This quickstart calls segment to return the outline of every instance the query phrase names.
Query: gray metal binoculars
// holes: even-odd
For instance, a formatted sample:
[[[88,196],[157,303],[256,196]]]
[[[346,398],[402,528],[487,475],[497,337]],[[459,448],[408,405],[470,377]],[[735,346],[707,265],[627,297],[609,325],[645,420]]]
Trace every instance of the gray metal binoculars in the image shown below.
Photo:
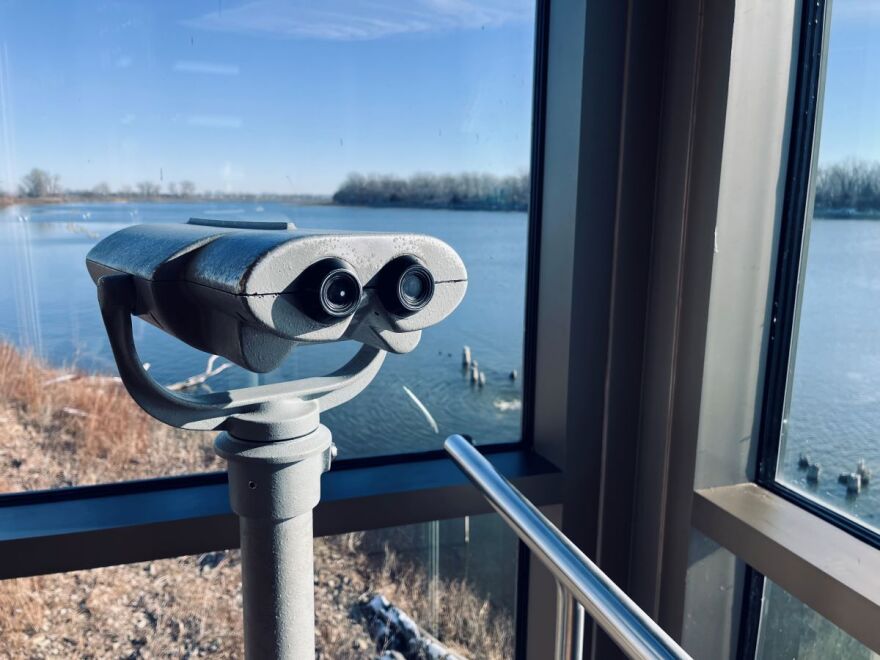
[[[444,242],[424,235],[299,230],[284,222],[243,222],[192,219],[184,225],[150,224],[129,226],[103,239],[87,255],[87,269],[97,285],[100,308],[121,379],[134,400],[149,414],[167,424],[187,429],[220,431],[214,449],[228,462],[230,501],[240,520],[246,653],[249,658],[314,658],[314,606],[312,542],[312,510],[320,498],[320,475],[329,468],[334,451],[330,431],[319,422],[319,413],[352,399],[371,382],[388,352],[407,353],[417,346],[422,330],[442,320],[455,309],[466,292],[467,274],[460,257]],[[255,373],[274,370],[296,345],[352,340],[364,345],[348,363],[329,375],[223,392],[196,394],[172,392],[155,381],[145,370],[134,343],[131,318],[136,315],[195,348],[224,357]]]

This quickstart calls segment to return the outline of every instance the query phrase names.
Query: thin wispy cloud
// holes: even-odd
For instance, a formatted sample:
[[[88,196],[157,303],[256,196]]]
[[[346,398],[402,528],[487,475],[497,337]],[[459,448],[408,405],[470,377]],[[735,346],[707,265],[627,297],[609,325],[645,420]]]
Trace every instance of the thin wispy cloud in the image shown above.
[[[880,0],[835,0],[832,10],[832,20],[836,18],[874,22],[880,20]]]
[[[174,71],[183,73],[202,74],[210,75],[233,76],[238,75],[240,71],[238,65],[232,65],[208,62],[194,61],[176,61],[172,67]]]
[[[193,115],[186,118],[187,125],[193,126],[215,128],[240,128],[242,125],[242,120],[240,117],[220,115]]]
[[[350,41],[373,40],[398,35],[492,28],[514,23],[533,21],[533,3],[527,0],[414,0],[407,2],[380,0],[373,2],[359,2],[355,0],[329,0],[319,3],[307,0],[288,1],[282,0],[257,0],[232,8],[226,8],[185,21],[186,26],[204,30],[273,36],[283,38]]]

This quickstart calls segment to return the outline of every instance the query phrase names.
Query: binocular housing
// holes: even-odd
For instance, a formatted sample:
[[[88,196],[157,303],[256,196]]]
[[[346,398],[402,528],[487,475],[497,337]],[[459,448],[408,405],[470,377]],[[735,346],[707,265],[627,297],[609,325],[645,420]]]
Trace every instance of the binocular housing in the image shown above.
[[[460,303],[467,286],[467,272],[456,251],[440,240],[420,234],[303,230],[283,222],[255,222],[191,219],[187,224],[142,224],[125,228],[101,240],[87,255],[87,268],[94,281],[109,275],[131,275],[136,299],[132,313],[199,350],[220,355],[246,369],[262,373],[276,369],[296,344],[352,340],[386,351],[405,354],[417,345],[421,330],[443,319]]]

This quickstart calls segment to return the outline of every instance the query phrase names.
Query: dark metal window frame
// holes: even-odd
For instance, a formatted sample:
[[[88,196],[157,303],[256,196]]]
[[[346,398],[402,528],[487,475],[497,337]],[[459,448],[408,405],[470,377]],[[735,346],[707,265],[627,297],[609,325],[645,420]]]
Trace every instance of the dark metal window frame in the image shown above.
[[[785,190],[775,273],[760,417],[755,481],[758,485],[846,532],[874,548],[880,548],[880,535],[848,517],[780,482],[777,478],[783,422],[788,390],[798,304],[805,254],[805,231],[812,210],[812,188],[817,156],[817,140],[824,82],[822,77],[830,27],[830,2],[817,0],[802,3],[800,36],[797,57],[797,72]],[[747,565],[737,655],[743,659],[752,658],[756,655],[766,577],[753,567]]]
[[[804,253],[804,233],[811,211],[811,184],[816,154],[817,119],[820,115],[822,81],[821,74],[824,56],[825,32],[830,27],[829,4],[824,0],[803,3],[794,110],[787,177],[774,285],[762,406],[756,478],[758,484],[848,532],[876,548],[880,548],[880,534],[781,483],[776,479],[795,327]]]

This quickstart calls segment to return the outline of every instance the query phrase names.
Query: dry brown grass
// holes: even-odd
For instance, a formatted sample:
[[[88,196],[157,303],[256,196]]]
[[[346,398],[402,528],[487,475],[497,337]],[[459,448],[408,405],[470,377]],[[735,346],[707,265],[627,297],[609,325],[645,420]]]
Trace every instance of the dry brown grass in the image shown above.
[[[437,628],[429,631],[441,641],[469,657],[501,660],[512,657],[515,634],[511,617],[506,613],[500,612],[485,599],[476,594],[471,586],[463,580],[451,579],[442,580],[436,585],[438,610],[434,613],[428,596],[430,592],[429,576],[422,566],[400,558],[394,550],[386,545],[384,555],[372,562],[373,591],[385,595],[391,602],[404,611],[416,622],[429,622],[436,618]]]
[[[140,658],[241,657],[241,602],[238,552],[229,552],[0,582],[0,658]],[[15,491],[183,473],[224,467],[212,452],[209,434],[189,433],[167,428],[142,413],[116,381],[51,368],[5,344],[0,344],[0,419],[6,432],[0,448],[0,491]],[[380,552],[367,550],[378,545],[368,532],[316,540],[315,554],[318,657],[342,660],[375,656],[358,608],[360,598],[378,591],[418,621],[429,622],[428,576],[421,566],[400,556],[386,543]],[[440,604],[438,638],[467,657],[495,660],[512,656],[513,631],[510,617],[492,607],[464,581],[442,580],[436,586]],[[50,383],[66,373],[76,378]]]
[[[228,552],[0,582],[0,658],[139,658],[242,657],[241,598],[238,551]],[[344,660],[375,657],[374,646],[367,633],[358,606],[361,598],[379,592],[418,621],[428,621],[428,580],[423,568],[401,559],[391,550],[378,555],[362,552],[362,535],[348,535],[316,540],[316,602],[318,658]],[[464,657],[498,660],[512,657],[513,633],[510,617],[495,610],[463,581],[445,580],[438,584],[440,602],[438,638]]]
[[[0,449],[0,456],[6,459],[9,469],[0,473],[0,490],[28,490],[178,474],[208,469],[222,470],[223,464],[213,453],[210,434],[171,429],[152,419],[136,405],[119,382],[107,377],[94,377],[68,369],[54,369],[4,343],[0,343],[0,417],[21,427],[20,433],[10,434],[12,441]]]

